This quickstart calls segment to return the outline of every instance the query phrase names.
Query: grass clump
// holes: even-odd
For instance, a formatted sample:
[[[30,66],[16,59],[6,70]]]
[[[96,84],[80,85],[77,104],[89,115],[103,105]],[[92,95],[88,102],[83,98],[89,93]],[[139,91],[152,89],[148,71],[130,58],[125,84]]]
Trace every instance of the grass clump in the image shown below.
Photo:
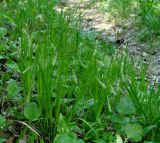
[[[158,141],[160,138],[157,133],[159,130],[159,88],[157,92],[153,87],[148,89],[149,84],[145,80],[145,70],[139,70],[134,66],[134,62],[124,53],[116,53],[110,57],[110,49],[99,42],[83,35],[84,33],[75,22],[72,24],[73,19],[69,19],[71,15],[67,16],[62,12],[58,13],[55,9],[55,1],[33,0],[24,1],[16,0],[2,3],[1,8],[2,16],[0,17],[2,21],[0,26],[5,28],[10,31],[9,35],[3,34],[2,38],[6,40],[3,43],[1,51],[1,58],[6,62],[1,63],[5,70],[1,66],[1,90],[3,94],[1,98],[7,104],[6,108],[1,102],[1,107],[5,112],[1,111],[0,120],[0,125],[3,132],[10,127],[17,130],[19,136],[14,141],[19,142],[26,139],[29,142],[53,142],[58,143],[63,142],[67,143],[100,142],[113,142],[117,140],[123,140],[126,142],[151,141]],[[140,80],[136,80],[137,72],[141,76]],[[6,140],[8,137],[2,135],[3,140]],[[16,125],[21,126],[19,130]],[[10,30],[8,26],[12,26]]]

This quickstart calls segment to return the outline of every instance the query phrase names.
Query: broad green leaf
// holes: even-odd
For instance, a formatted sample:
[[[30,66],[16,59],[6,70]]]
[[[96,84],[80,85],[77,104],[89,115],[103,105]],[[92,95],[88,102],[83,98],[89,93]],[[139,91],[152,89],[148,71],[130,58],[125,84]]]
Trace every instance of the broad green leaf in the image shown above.
[[[123,119],[122,118],[122,117],[117,114],[113,114],[110,116],[110,120],[115,123],[121,123]]]
[[[2,143],[6,142],[6,139],[0,137],[0,143]]]
[[[112,122],[121,124],[125,125],[129,123],[130,122],[130,118],[128,117],[123,117],[118,114],[112,114],[110,117],[110,118]]]
[[[128,124],[125,129],[125,132],[127,136],[127,138],[131,139],[136,142],[141,141],[141,140],[143,136],[143,129],[141,125],[137,124]]]
[[[20,70],[18,64],[14,62],[11,62],[7,64],[8,67],[14,71],[19,72],[20,72]]]
[[[77,107],[76,110],[77,113],[85,109],[87,109],[94,105],[94,100],[92,99],[88,99],[90,100],[83,100],[79,102]]]
[[[1,38],[7,34],[7,29],[6,28],[0,27],[0,38]]]
[[[62,114],[60,114],[58,122],[58,126],[57,129],[59,133],[64,133],[68,131],[69,131],[69,130],[65,121]]]
[[[78,139],[76,134],[75,133],[67,132],[68,133],[57,135],[54,142],[55,143],[84,143],[84,141],[80,139]]]
[[[6,120],[1,114],[0,117],[0,128],[2,128],[4,124],[6,121]]]
[[[123,141],[120,135],[117,134],[116,137],[116,143],[123,143]]]
[[[26,104],[24,108],[24,115],[27,119],[31,121],[35,121],[38,120],[41,114],[41,110],[35,102],[31,102],[27,104]]]
[[[6,89],[8,94],[8,98],[11,98],[15,96],[19,93],[21,89],[18,85],[16,81],[17,80],[10,79],[12,80],[10,80],[7,82],[8,84]]]
[[[118,113],[125,114],[131,114],[135,113],[135,108],[132,102],[129,97],[125,96],[121,98],[119,103],[116,105],[116,109]]]

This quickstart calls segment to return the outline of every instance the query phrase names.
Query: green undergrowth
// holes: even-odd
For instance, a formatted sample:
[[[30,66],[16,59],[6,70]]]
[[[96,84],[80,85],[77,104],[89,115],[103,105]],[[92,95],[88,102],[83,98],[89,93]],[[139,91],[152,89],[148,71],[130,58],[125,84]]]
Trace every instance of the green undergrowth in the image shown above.
[[[159,101],[160,87],[156,88],[148,83],[145,78],[146,68],[142,65],[140,69],[136,68],[134,61],[124,52],[116,52],[114,46],[94,39],[96,38],[80,28],[79,22],[76,22],[73,13],[56,12],[54,1],[38,0],[30,0],[26,1],[16,0],[13,1],[4,1],[0,5],[0,70],[0,90],[1,94],[0,99],[0,106],[1,110],[0,115],[0,141],[2,143],[10,137],[14,137],[16,134],[15,142],[25,142],[32,143],[36,142],[45,143],[51,142],[58,143],[109,143],[113,142],[117,143],[142,142],[149,143],[158,142],[160,139],[159,131],[160,133],[160,110]]]

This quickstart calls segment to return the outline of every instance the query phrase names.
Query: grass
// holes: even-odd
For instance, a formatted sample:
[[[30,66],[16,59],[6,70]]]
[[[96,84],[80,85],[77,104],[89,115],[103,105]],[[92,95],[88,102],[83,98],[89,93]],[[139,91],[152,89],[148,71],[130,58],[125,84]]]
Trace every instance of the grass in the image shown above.
[[[146,67],[141,66],[141,68],[137,69],[132,59],[124,52],[115,51],[114,55],[109,55],[115,46],[108,46],[87,36],[81,28],[78,21],[73,23],[75,19],[71,19],[72,13],[67,14],[63,12],[58,13],[55,9],[55,5],[54,1],[38,0],[32,0],[24,1],[16,0],[0,3],[0,9],[1,13],[0,18],[0,25],[3,29],[0,33],[1,37],[0,60],[1,65],[0,82],[1,100],[0,104],[1,108],[0,123],[1,128],[0,137],[0,142],[3,142],[9,138],[4,133],[8,132],[12,133],[11,137],[13,137],[15,142],[25,141],[30,143],[35,142],[45,143],[50,142],[61,143],[59,142],[71,143],[96,142],[94,143],[113,142],[156,142],[160,140],[159,132],[160,126],[159,122],[160,118],[159,114],[159,95],[160,86],[157,90],[145,80],[145,75]],[[16,138],[12,135],[19,135]],[[137,79],[138,75],[142,78]]]

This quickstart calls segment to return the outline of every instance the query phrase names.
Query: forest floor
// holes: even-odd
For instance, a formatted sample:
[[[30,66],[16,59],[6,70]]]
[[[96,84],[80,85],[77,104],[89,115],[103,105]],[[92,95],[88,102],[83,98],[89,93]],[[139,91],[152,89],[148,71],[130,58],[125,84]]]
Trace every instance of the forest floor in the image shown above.
[[[140,34],[139,30],[135,25],[134,27],[133,21],[136,19],[131,18],[125,21],[121,22],[115,22],[114,18],[109,15],[109,14],[104,12],[100,10],[101,8],[100,3],[96,3],[96,4],[90,6],[91,1],[89,0],[68,0],[67,4],[63,6],[62,5],[58,8],[66,9],[64,8],[70,9],[74,9],[77,11],[82,12],[83,18],[83,26],[84,30],[90,33],[94,33],[96,36],[95,35],[95,40],[103,40],[103,41],[115,44],[118,50],[127,50],[132,58],[136,60],[137,63],[142,62],[148,67],[148,71],[146,77],[153,83],[160,83],[160,43],[157,41],[153,42],[155,43],[149,44],[151,42],[149,41],[140,42],[137,38]]]
[[[141,33],[138,27],[134,26],[135,19],[132,17],[124,21],[119,22],[108,13],[103,11],[101,3],[94,3],[95,0],[71,0],[57,1],[58,5],[48,3],[47,1],[38,0],[39,4],[37,6],[37,1],[31,0],[32,4],[24,3],[0,2],[2,8],[0,8],[0,32],[0,94],[0,143],[6,142],[11,143],[17,142],[24,143],[31,143],[35,142],[46,143],[58,143],[62,142],[69,143],[73,141],[75,143],[91,142],[95,143],[112,142],[126,142],[150,141],[144,143],[149,143],[160,139],[159,133],[159,116],[160,104],[159,100],[160,94],[160,87],[156,88],[160,81],[160,43],[155,39],[154,43],[146,40],[142,41],[138,39]],[[53,12],[53,6],[58,10]],[[61,14],[56,11],[64,11],[65,12]]]

